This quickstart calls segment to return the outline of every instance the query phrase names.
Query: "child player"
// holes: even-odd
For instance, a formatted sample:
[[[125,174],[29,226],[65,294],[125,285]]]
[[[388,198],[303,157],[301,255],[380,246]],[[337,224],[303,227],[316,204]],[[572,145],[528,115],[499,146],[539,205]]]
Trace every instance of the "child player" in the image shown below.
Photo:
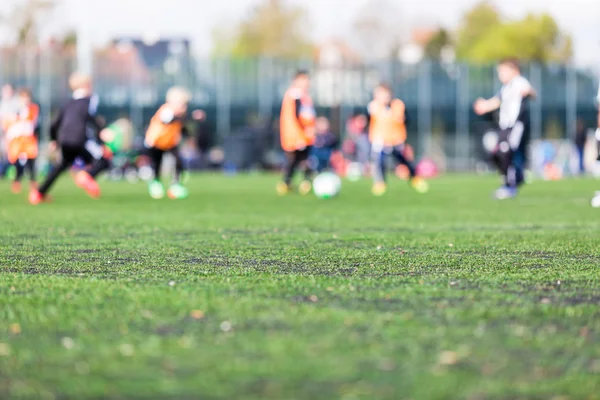
[[[330,160],[338,141],[336,135],[331,131],[329,119],[323,117],[316,118],[315,127],[316,136],[314,144],[311,150],[311,155],[312,169],[316,171],[316,173],[321,173],[330,167]]]
[[[420,193],[428,192],[428,185],[425,180],[417,176],[415,168],[404,155],[405,143],[407,138],[405,104],[399,99],[393,97],[391,87],[381,84],[374,89],[374,97],[368,107],[368,111],[370,119],[369,136],[373,161],[373,173],[374,183],[372,191],[374,195],[379,196],[383,195],[387,188],[385,180],[386,170],[386,156],[391,155],[400,163],[407,166],[410,174],[410,182],[414,189]]]
[[[600,83],[599,85],[598,92],[596,101],[597,103],[598,111],[597,124],[597,128],[595,132],[595,137],[597,142],[598,154],[598,161],[600,161]]]
[[[183,137],[188,134],[184,124],[188,106],[191,96],[186,89],[179,87],[173,87],[167,92],[166,102],[157,112],[152,119],[146,134],[145,143],[154,174],[154,178],[149,185],[150,196],[155,199],[165,198],[165,191],[160,179],[160,172],[164,153],[170,153],[175,157],[176,165],[174,180],[167,192],[168,197],[175,199],[185,199],[188,195],[188,191],[180,182],[183,166],[183,162],[180,156],[178,147]]]
[[[302,167],[304,174],[304,179],[299,187],[299,193],[308,194],[311,189],[311,171],[308,160],[315,137],[315,125],[316,113],[309,93],[310,83],[310,77],[306,71],[297,71],[289,90],[284,94],[280,118],[280,127],[281,145],[286,155],[286,165],[283,180],[277,186],[277,191],[281,196],[290,192],[292,180],[297,167]]]
[[[36,133],[38,124],[39,106],[33,103],[31,93],[26,89],[20,89],[17,94],[18,101],[17,105],[16,114],[6,122],[6,137],[8,161],[13,164],[16,170],[16,174],[11,187],[13,193],[21,193],[21,181],[26,168],[30,178],[31,190],[36,190],[35,163],[38,153],[38,139]]]
[[[499,63],[497,70],[499,79],[502,84],[500,92],[495,96],[487,100],[481,99],[475,100],[474,109],[478,115],[483,115],[499,109],[499,120],[498,143],[493,153],[494,160],[503,178],[503,186],[496,191],[495,196],[498,200],[516,197],[519,186],[524,182],[524,169],[526,146],[529,134],[528,107],[529,99],[536,97],[536,93],[527,79],[522,76],[518,62],[513,59],[508,59]]]
[[[100,196],[100,189],[95,179],[98,174],[109,167],[112,155],[106,146],[104,146],[98,137],[102,127],[100,122],[96,115],[98,100],[92,91],[92,81],[89,76],[79,73],[74,73],[69,80],[69,84],[73,92],[72,98],[61,110],[52,124],[50,131],[51,142],[49,149],[53,150],[58,147],[61,152],[61,161],[53,167],[46,180],[39,189],[31,192],[29,200],[31,204],[35,205],[47,200],[47,194],[58,177],[72,166],[77,158],[81,158],[85,163],[90,165],[89,169],[80,171],[75,178],[76,184],[87,192],[91,197],[96,198]]]

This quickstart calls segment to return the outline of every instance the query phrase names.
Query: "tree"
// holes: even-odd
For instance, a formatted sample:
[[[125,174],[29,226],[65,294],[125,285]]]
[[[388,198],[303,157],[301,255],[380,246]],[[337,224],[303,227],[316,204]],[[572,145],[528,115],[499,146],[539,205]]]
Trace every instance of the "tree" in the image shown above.
[[[2,17],[2,22],[7,25],[13,34],[18,45],[23,45],[37,43],[39,39],[39,34],[40,26],[42,22],[44,14],[51,11],[56,7],[56,0],[26,0],[14,7],[8,15]]]
[[[481,37],[485,35],[492,29],[501,23],[500,15],[496,8],[488,1],[483,1],[467,12],[463,18],[461,25],[457,33],[456,52],[458,59],[467,59],[470,51],[473,46],[480,41]]]
[[[299,58],[312,56],[313,47],[308,37],[308,29],[309,25],[306,13],[304,9],[297,7],[286,6],[282,0],[265,0],[254,8],[233,30],[216,29],[213,36],[214,44],[214,54],[218,56],[224,55],[242,58],[262,56],[268,56],[286,58]]]
[[[553,17],[547,14],[535,15],[529,15],[521,20],[511,21],[503,21],[497,12],[487,3],[481,3],[468,13],[463,20],[463,24],[458,33],[457,48],[457,55],[460,60],[481,63],[491,63],[507,57],[516,57],[524,61],[549,62],[568,62],[572,56],[572,42],[570,37],[562,32]]]
[[[374,60],[392,56],[396,58],[400,49],[402,33],[401,28],[402,24],[399,23],[400,16],[400,12],[394,4],[388,0],[371,0],[359,11],[357,19],[353,22],[353,32],[357,47],[360,52],[367,59]]]
[[[61,43],[64,48],[75,48],[77,45],[77,32],[74,30],[68,30],[61,39]]]
[[[427,59],[439,62],[442,61],[444,49],[448,48],[452,43],[451,37],[447,30],[443,29],[438,30],[435,34],[427,43],[424,50],[425,56]]]

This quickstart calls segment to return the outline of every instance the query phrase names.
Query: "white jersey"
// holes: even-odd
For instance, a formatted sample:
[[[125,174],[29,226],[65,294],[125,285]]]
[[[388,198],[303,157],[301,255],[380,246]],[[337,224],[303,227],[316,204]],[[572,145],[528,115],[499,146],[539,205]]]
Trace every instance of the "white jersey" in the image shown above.
[[[499,120],[500,129],[512,129],[518,121],[523,121],[527,116],[528,99],[523,97],[523,93],[532,87],[527,79],[521,76],[517,76],[508,83],[502,86],[501,90],[497,96],[501,101]]]
[[[19,106],[18,101],[14,98],[10,99],[6,99],[0,100],[0,122],[6,119],[15,117],[19,111]],[[1,123],[0,125],[0,131],[1,129]]]

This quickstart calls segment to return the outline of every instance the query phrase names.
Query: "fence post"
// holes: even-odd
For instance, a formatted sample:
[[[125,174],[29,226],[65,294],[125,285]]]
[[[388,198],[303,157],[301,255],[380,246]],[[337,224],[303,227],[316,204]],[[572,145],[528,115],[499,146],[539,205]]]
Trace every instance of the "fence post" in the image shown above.
[[[261,57],[259,60],[258,76],[259,114],[261,118],[270,119],[272,113],[273,103],[273,65],[271,57]]]
[[[80,21],[78,25],[77,36],[77,45],[76,49],[77,55],[77,71],[88,74],[92,74],[93,70],[93,47],[91,37],[89,30],[89,24],[92,19],[87,10],[87,7],[82,7],[84,15],[84,21]]]
[[[457,64],[458,74],[456,96],[456,130],[455,145],[456,169],[468,168],[470,149],[470,137],[469,122],[470,118],[469,89],[469,69],[467,65],[461,64]]]
[[[46,140],[46,133],[49,132],[52,107],[52,47],[43,47],[40,56],[41,63],[40,64],[40,81],[39,83],[40,87],[39,91],[40,95],[40,130],[40,140],[43,144]]]
[[[575,133],[577,121],[577,69],[571,65],[566,65],[566,128],[565,130],[568,138]]]
[[[418,88],[418,118],[419,148],[417,152],[421,157],[429,152],[430,150],[432,130],[432,110],[431,87],[431,63],[428,61],[423,61],[419,69]]]
[[[531,136],[532,140],[537,140],[542,138],[543,134],[542,132],[543,128],[542,103],[542,82],[541,69],[538,64],[532,63],[530,66],[530,80],[531,84],[537,93],[537,100],[533,102],[530,109],[531,131]]]
[[[216,61],[216,105],[217,133],[219,138],[224,139],[229,135],[231,128],[231,109],[230,76],[230,60],[227,58],[221,58]]]

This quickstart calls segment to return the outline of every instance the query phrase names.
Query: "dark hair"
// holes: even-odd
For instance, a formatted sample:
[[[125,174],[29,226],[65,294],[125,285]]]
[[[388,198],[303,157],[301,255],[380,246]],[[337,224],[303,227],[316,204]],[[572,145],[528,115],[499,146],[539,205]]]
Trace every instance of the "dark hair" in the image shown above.
[[[308,71],[306,70],[297,70],[294,76],[294,80],[295,79],[302,77],[308,77],[310,76]]]
[[[499,65],[505,65],[513,68],[519,71],[520,71],[520,64],[518,59],[516,58],[505,58],[499,62]]]

